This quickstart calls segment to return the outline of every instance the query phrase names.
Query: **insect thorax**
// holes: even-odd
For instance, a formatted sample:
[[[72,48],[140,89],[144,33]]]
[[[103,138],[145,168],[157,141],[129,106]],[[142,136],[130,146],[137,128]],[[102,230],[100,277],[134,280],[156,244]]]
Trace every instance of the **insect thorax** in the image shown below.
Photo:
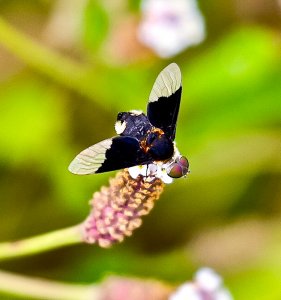
[[[117,121],[115,125],[116,132],[122,136],[129,136],[137,138],[139,140],[143,138],[146,134],[148,131],[152,129],[152,126],[147,117],[143,113],[134,111],[132,112],[122,112],[117,115]]]

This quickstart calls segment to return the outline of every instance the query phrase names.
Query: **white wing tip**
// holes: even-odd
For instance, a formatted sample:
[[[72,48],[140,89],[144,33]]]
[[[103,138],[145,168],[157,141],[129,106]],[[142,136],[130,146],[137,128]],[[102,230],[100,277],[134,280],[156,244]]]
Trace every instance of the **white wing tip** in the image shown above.
[[[179,66],[175,63],[171,63],[161,71],[156,80],[153,86],[151,93],[149,97],[149,102],[153,102],[157,101],[160,97],[168,97],[172,95],[174,93],[180,88],[182,84],[181,79],[181,72]]]
[[[90,166],[85,166],[83,163],[82,164],[80,159],[76,157],[70,164],[68,168],[68,169],[72,174],[79,175],[87,175],[96,173],[96,172],[101,165],[102,164],[94,164],[94,163]]]
[[[71,173],[75,174],[79,174],[79,170],[77,170],[77,164],[75,162],[76,159],[74,159],[70,164],[68,167],[68,169]]]
[[[173,72],[176,73],[174,72],[179,72],[179,73],[181,72],[179,67],[177,63],[173,62],[174,63],[170,63],[165,69],[164,67],[164,70],[168,70]]]
[[[109,149],[112,143],[112,139],[108,139],[100,142],[84,150],[77,155],[70,164],[68,168],[69,171],[74,174],[79,175],[84,175],[93,174],[97,172],[98,170],[102,165],[105,159],[105,154],[107,150],[108,149]]]

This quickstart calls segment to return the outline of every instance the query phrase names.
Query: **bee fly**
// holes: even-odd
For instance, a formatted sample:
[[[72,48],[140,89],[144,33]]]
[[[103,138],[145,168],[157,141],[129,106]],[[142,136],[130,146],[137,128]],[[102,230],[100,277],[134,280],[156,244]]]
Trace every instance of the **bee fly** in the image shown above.
[[[146,174],[154,175],[159,178],[159,169],[171,178],[179,178],[186,175],[189,171],[189,164],[187,158],[181,155],[176,147],[174,142],[176,130],[176,125],[180,104],[182,88],[181,79],[181,73],[177,64],[173,63],[165,68],[158,76],[153,86],[149,99],[147,107],[147,115],[139,111],[122,112],[117,115],[117,120],[115,124],[115,131],[119,135],[102,141],[84,150],[74,158],[69,167],[70,172],[81,175],[99,173],[126,168],[137,167],[139,171],[139,176],[141,168],[146,167]]]

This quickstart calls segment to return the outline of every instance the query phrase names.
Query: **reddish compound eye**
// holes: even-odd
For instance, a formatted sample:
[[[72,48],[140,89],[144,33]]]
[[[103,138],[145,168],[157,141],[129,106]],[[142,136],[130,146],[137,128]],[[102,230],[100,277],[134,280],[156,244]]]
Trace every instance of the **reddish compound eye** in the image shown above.
[[[167,169],[167,175],[173,178],[179,178],[186,175],[189,171],[189,163],[186,157],[182,156],[175,162],[170,165]]]
[[[177,163],[173,163],[175,164],[172,164],[167,173],[170,177],[175,178],[179,178],[183,176],[183,171],[181,165]]]
[[[189,163],[186,157],[182,156],[179,160],[179,164],[188,169],[189,167]]]

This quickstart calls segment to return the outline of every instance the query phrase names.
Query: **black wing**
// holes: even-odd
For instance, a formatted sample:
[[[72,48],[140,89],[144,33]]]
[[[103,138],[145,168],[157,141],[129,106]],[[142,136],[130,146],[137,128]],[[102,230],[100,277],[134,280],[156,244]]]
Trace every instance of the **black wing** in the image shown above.
[[[149,97],[149,102],[147,108],[147,114],[148,118],[152,125],[161,129],[165,132],[167,136],[174,140],[175,136],[177,118],[179,110],[182,89],[181,78],[181,73],[179,68],[177,64],[173,63],[164,68],[158,76],[153,86],[151,93]]]
[[[83,175],[106,172],[130,167],[137,165],[148,164],[152,162],[151,157],[146,154],[142,151],[140,147],[139,142],[136,138],[125,136],[112,137],[114,138],[104,140],[84,150],[76,156],[69,166],[69,171],[75,174]]]

